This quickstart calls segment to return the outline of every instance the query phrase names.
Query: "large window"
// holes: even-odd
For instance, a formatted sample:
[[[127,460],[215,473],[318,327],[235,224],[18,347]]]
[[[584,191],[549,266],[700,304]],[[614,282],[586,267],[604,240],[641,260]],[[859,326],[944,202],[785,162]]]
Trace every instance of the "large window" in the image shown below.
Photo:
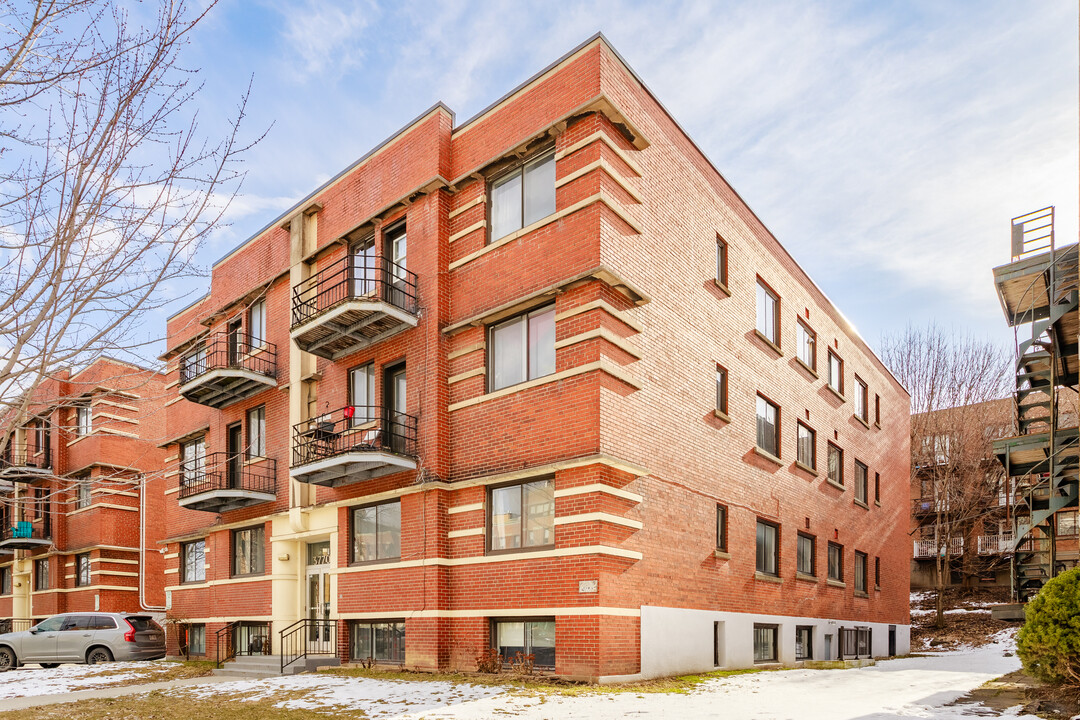
[[[353,622],[349,623],[350,637],[350,657],[354,660],[373,660],[380,662],[404,664],[406,655],[406,625],[404,621],[387,621],[383,622]]]
[[[828,386],[841,395],[843,395],[844,390],[843,373],[843,361],[831,348],[828,353]]]
[[[811,660],[813,656],[813,626],[796,626],[796,645],[795,652],[796,660]]]
[[[233,575],[256,575],[265,573],[265,538],[263,526],[259,526],[240,530],[234,530],[232,534],[232,567]]]
[[[854,556],[854,588],[856,592],[867,593],[867,554],[859,551],[855,551]]]
[[[867,503],[868,491],[868,467],[857,459],[854,463],[855,475],[855,500],[865,505]]]
[[[801,421],[797,423],[797,461],[801,464],[812,470],[816,470],[816,432],[808,426],[804,424]]]
[[[726,242],[721,238],[717,236],[716,261],[716,273],[715,277],[718,284],[726,288],[728,280],[728,247]]]
[[[779,428],[780,412],[779,407],[762,396],[757,395],[757,414],[756,442],[758,448],[776,457],[780,457],[780,445]]]
[[[206,451],[204,437],[184,443],[181,447],[180,482],[181,487],[186,487],[201,481],[205,473],[205,461]]]
[[[540,220],[555,212],[555,160],[553,152],[546,153],[499,177],[492,182],[490,190],[490,212],[491,226],[490,241],[495,241],[513,232]]]
[[[856,390],[855,397],[855,413],[857,417],[865,423],[869,423],[868,410],[868,385],[857,375],[855,375]]]
[[[842,582],[844,578],[843,569],[843,547],[839,544],[830,542],[828,545],[828,579],[835,581]]]
[[[815,549],[816,543],[814,536],[798,533],[797,542],[797,571],[802,574],[809,576],[816,576],[816,553]]]
[[[248,446],[247,451],[248,458],[261,458],[266,456],[266,415],[265,406],[261,405],[247,411]]]
[[[493,642],[505,663],[511,663],[519,653],[524,656],[532,655],[534,666],[544,668],[554,668],[556,651],[555,642],[555,619],[541,619],[539,620],[509,621],[498,621],[493,623]]]
[[[753,631],[754,662],[776,662],[778,658],[778,625],[754,624]]]
[[[365,562],[400,558],[401,553],[401,506],[399,501],[379,504],[352,509],[352,562]]]
[[[34,561],[34,591],[41,591],[48,590],[50,585],[49,578],[49,558],[41,558]]]
[[[766,521],[758,520],[756,536],[756,572],[774,576],[778,576],[779,554],[779,544],[778,540],[779,530],[777,526]]]
[[[726,506],[718,504],[716,507],[717,522],[716,527],[716,549],[726,553],[728,546],[727,544],[728,510]]]
[[[727,369],[717,364],[716,371],[716,410],[725,415],[728,413],[728,373]]]
[[[87,586],[91,584],[90,557],[90,553],[83,553],[75,556],[75,586]]]
[[[201,582],[206,580],[205,567],[205,540],[197,540],[197,541],[181,544],[181,582]]]
[[[266,303],[265,299],[260,299],[250,306],[248,314],[248,328],[250,340],[252,348],[260,348],[266,343],[267,337],[267,329]]]
[[[92,431],[92,409],[87,400],[86,404],[76,406],[76,431],[75,433],[77,437],[82,437],[90,435]]]
[[[489,531],[489,550],[494,551],[554,545],[554,483],[550,478],[521,484],[491,489],[489,493],[489,513],[488,517]]]
[[[206,629],[205,624],[192,624],[185,627],[187,655],[192,656],[202,656],[206,654],[205,633]]]
[[[779,346],[780,342],[779,328],[780,324],[780,302],[778,297],[760,278],[757,283],[757,322],[756,329],[763,337],[774,345]]]
[[[800,319],[797,323],[797,357],[806,367],[816,371],[816,335],[813,330]]]
[[[828,445],[828,479],[838,485],[843,486],[844,482],[843,459],[843,450],[830,442]]]
[[[350,404],[354,407],[354,414],[352,420],[353,426],[358,426],[375,419],[375,372],[373,363],[369,363],[350,370],[349,387]]]
[[[518,316],[506,322],[493,326],[490,331],[491,365],[490,389],[495,390],[554,373],[555,369],[555,306],[548,307]]]

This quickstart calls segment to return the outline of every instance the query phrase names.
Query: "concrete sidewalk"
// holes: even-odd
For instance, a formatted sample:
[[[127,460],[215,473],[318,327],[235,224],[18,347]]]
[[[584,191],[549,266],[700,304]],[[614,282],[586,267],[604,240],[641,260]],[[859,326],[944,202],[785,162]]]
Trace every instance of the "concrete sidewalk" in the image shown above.
[[[116,687],[85,690],[66,693],[0,699],[0,712],[19,710],[46,705],[67,703],[90,699],[113,698],[147,693],[158,690],[166,690],[184,686],[210,684],[237,680],[236,678],[211,676]]]

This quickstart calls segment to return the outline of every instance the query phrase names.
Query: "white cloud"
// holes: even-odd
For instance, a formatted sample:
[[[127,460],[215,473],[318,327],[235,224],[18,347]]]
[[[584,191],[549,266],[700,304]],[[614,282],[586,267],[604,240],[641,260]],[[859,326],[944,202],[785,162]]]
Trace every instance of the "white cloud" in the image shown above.
[[[278,7],[283,19],[284,48],[287,52],[283,60],[297,79],[316,79],[323,83],[328,76],[339,75],[360,64],[364,57],[367,38],[364,32],[377,18],[378,9],[374,2],[325,3],[320,0],[309,0],[303,4],[291,3]]]

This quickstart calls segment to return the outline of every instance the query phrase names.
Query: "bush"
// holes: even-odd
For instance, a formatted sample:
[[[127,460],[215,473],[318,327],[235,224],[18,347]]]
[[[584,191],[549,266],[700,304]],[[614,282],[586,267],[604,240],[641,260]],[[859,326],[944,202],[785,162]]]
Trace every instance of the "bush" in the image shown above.
[[[1064,573],[1048,581],[1035,598],[1028,602],[1025,612],[1025,623],[1018,634],[1017,651],[1026,671],[1032,676],[1050,683],[1080,686],[1080,567]]]

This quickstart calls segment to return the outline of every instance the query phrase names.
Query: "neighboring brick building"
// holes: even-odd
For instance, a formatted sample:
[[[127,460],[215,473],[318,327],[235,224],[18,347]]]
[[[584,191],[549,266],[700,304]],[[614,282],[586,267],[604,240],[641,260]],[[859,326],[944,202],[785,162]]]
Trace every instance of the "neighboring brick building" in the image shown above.
[[[170,641],[194,654],[267,651],[292,656],[304,649],[428,668],[476,668],[477,658],[493,645],[506,657],[522,650],[561,676],[598,680],[802,660],[908,652],[909,400],[901,386],[603,38],[596,36],[461,126],[439,103],[215,264],[209,292],[168,322],[169,383],[186,399],[168,405],[166,556],[172,620],[184,623]]]
[[[31,403],[19,422],[7,421],[2,429],[10,438],[0,460],[0,614],[13,629],[25,629],[30,621],[61,612],[78,611],[130,612],[140,610],[140,571],[145,572],[142,600],[148,606],[161,607],[164,601],[163,561],[160,551],[164,452],[158,445],[164,434],[164,376],[159,373],[105,357],[74,374],[64,369],[47,378],[36,390]],[[140,554],[140,502],[146,505],[145,554]]]

